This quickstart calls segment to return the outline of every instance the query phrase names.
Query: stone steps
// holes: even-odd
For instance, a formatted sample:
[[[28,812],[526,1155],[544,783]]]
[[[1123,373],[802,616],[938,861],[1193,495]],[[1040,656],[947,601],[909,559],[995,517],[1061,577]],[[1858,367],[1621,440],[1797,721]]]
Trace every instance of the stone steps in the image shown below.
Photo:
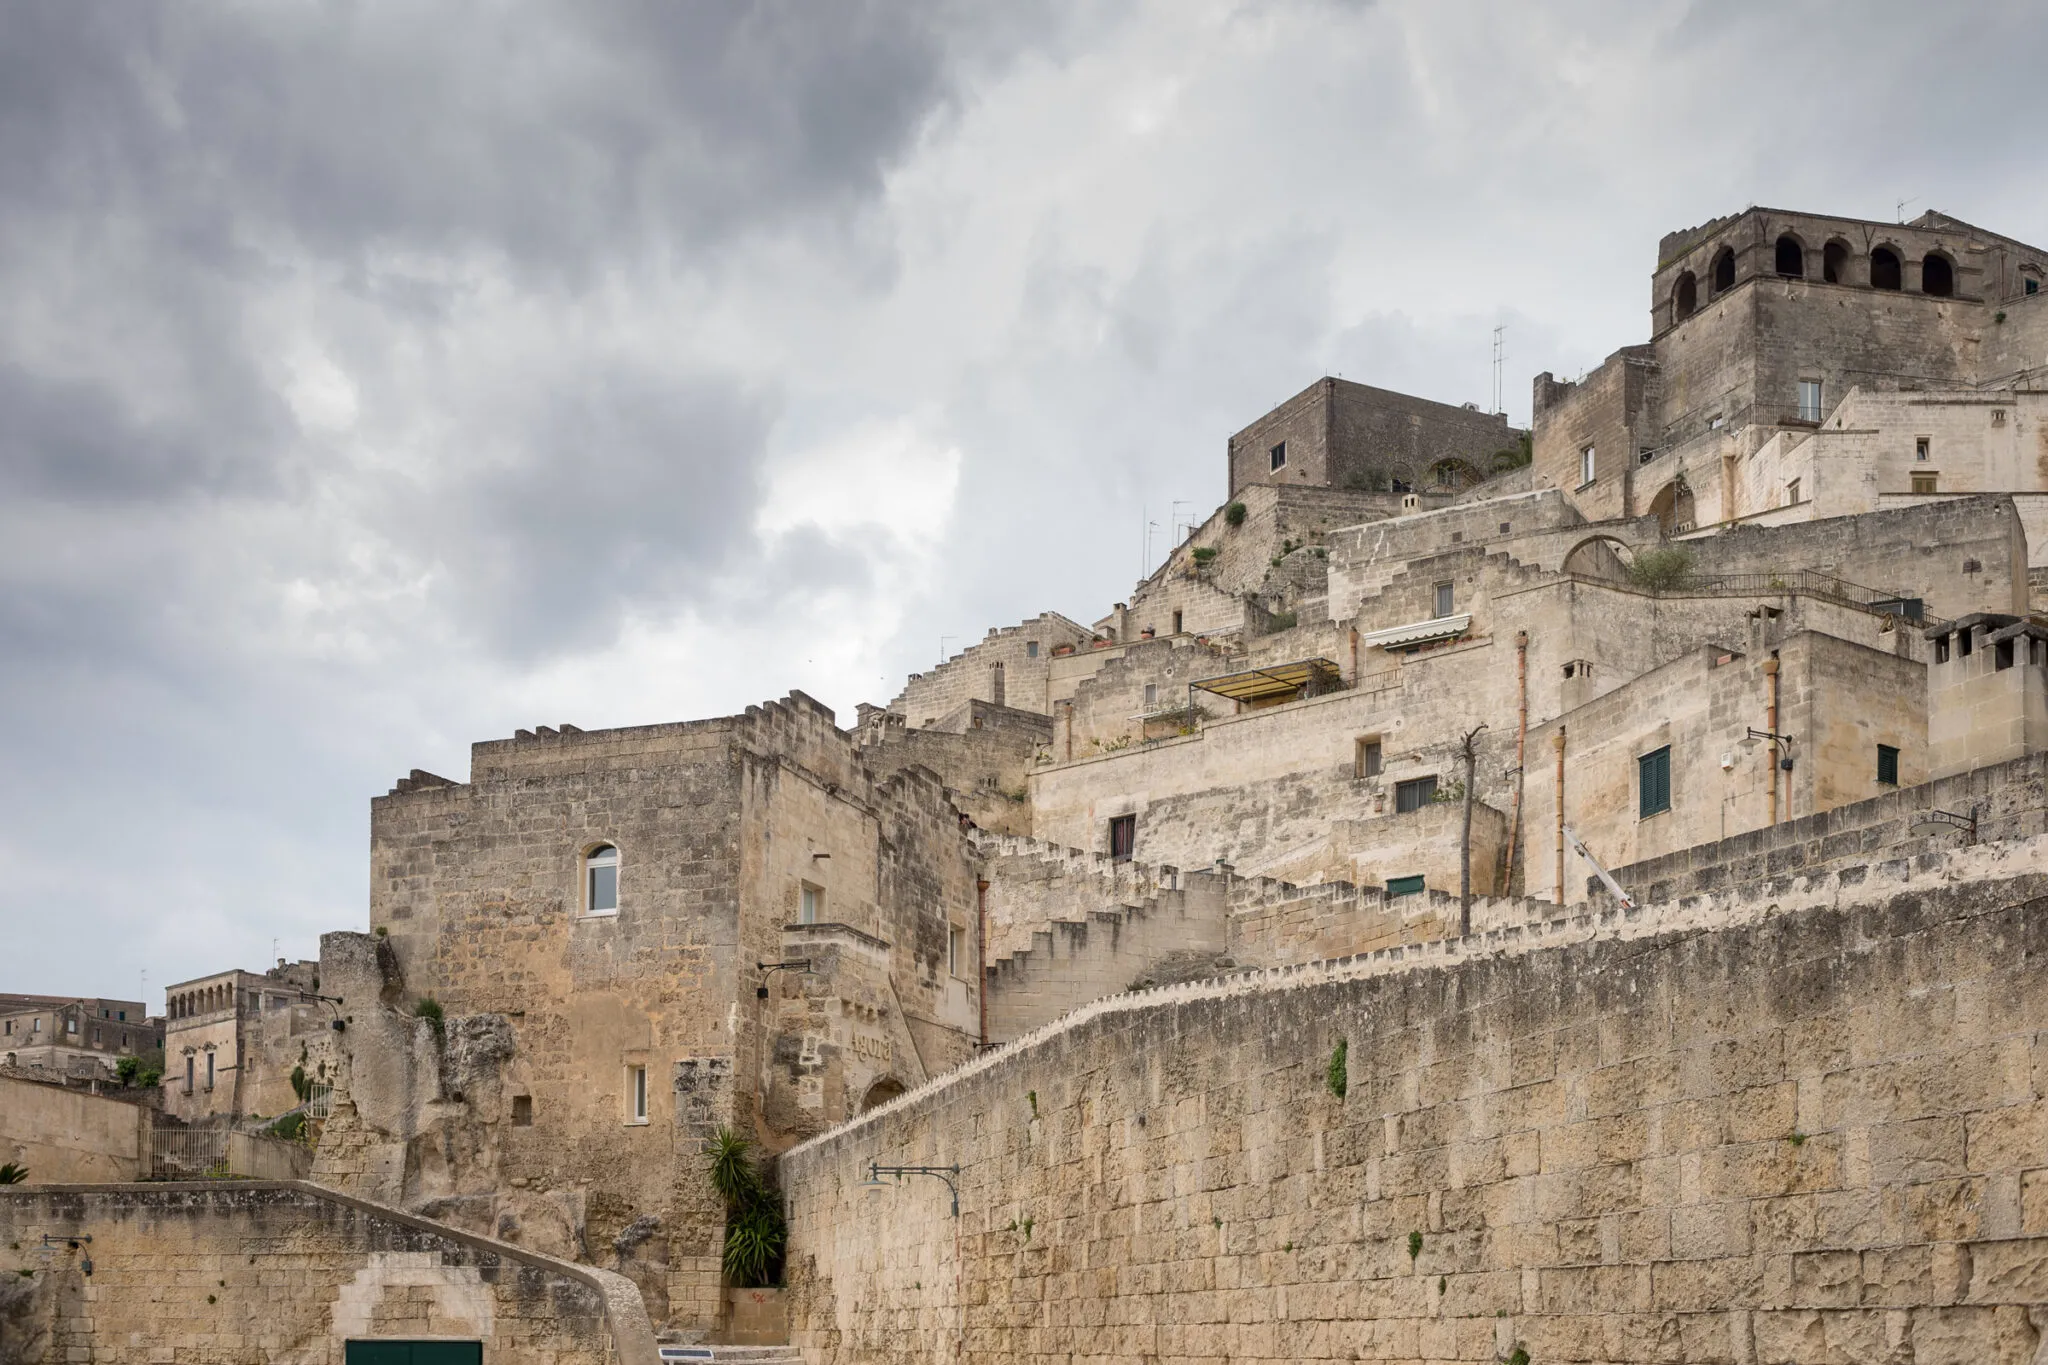
[[[664,1344],[658,1347],[658,1358],[664,1362],[676,1361],[718,1362],[722,1365],[802,1365],[803,1357],[795,1346],[683,1345]]]

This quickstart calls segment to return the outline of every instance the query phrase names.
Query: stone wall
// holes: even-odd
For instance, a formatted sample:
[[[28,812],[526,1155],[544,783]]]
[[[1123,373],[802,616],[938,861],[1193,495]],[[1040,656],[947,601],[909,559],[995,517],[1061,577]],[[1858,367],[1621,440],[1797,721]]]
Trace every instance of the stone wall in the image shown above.
[[[1094,632],[1051,611],[1017,625],[990,629],[985,637],[930,669],[910,676],[903,691],[888,704],[888,710],[904,717],[912,729],[931,725],[971,700],[982,700],[1003,706],[1049,714],[1052,705],[1048,685],[1050,664],[1056,647],[1086,645]]]
[[[1903,881],[1881,870],[1756,886],[1710,905],[1666,906],[1212,985],[1182,986],[1099,1004],[783,1157],[793,1216],[790,1302],[794,1338],[811,1361],[1271,1362],[1321,1360],[1603,1362],[2032,1361],[2048,1290],[2048,978],[2048,852],[2039,841],[1952,854]],[[957,1226],[938,1182],[913,1178],[864,1196],[862,1167],[871,1159],[961,1166]]]
[[[302,1183],[235,1183],[0,1187],[0,1265],[9,1284],[0,1293],[0,1359],[18,1365],[88,1360],[260,1361],[282,1365],[341,1365],[349,1340],[442,1338],[481,1341],[485,1359],[550,1365],[654,1365],[657,1349],[633,1285],[613,1274],[546,1258]],[[90,1235],[74,1249],[60,1240]]]
[[[38,1184],[133,1180],[145,1173],[154,1123],[154,1111],[136,1100],[105,1096],[57,1083],[0,1074],[0,1163],[27,1167],[28,1179]]]
[[[1383,491],[1396,479],[1412,489],[1436,488],[1431,471],[1442,461],[1457,461],[1461,477],[1449,487],[1459,488],[1490,471],[1495,452],[1516,447],[1521,433],[1502,417],[1326,376],[1229,439],[1229,483],[1233,496],[1251,484],[1312,484]],[[1272,446],[1285,441],[1287,453],[1283,468],[1272,468]]]

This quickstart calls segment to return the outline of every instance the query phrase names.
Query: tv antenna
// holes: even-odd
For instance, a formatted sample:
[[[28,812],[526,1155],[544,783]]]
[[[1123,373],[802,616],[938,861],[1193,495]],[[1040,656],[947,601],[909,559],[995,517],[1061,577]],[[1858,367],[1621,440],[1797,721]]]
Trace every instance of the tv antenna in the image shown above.
[[[1909,205],[1918,201],[1918,197],[1897,200],[1897,222],[1901,225],[1905,223],[1904,211]]]
[[[1504,343],[1504,324],[1493,328],[1492,366],[1493,374],[1492,410],[1495,415],[1503,413],[1502,396],[1503,365],[1505,360]]]

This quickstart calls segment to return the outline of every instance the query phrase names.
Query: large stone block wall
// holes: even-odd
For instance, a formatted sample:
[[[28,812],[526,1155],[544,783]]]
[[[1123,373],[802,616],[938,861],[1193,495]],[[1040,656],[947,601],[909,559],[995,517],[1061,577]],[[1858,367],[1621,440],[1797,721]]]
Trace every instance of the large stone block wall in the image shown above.
[[[0,1265],[9,1283],[0,1293],[0,1360],[19,1365],[91,1360],[112,1362],[261,1361],[268,1365],[342,1365],[348,1340],[451,1338],[481,1341],[485,1359],[547,1365],[655,1365],[656,1351],[648,1319],[630,1282],[607,1272],[562,1263],[301,1183],[208,1183],[0,1188]],[[75,1250],[64,1241],[89,1235]]]
[[[0,1163],[26,1167],[29,1181],[41,1184],[138,1179],[145,1171],[154,1124],[153,1110],[135,1100],[106,1096],[52,1082],[0,1074]]]
[[[1234,495],[1256,484],[1289,485],[1303,483],[1362,489],[1382,488],[1397,478],[1418,490],[1430,487],[1429,472],[1440,460],[1460,460],[1476,474],[1488,472],[1494,452],[1515,447],[1521,433],[1499,416],[1326,376],[1229,439],[1230,487]],[[1270,452],[1275,442],[1287,442],[1286,465],[1278,471],[1271,468]]]
[[[903,716],[913,729],[933,724],[973,699],[1044,714],[1050,712],[1049,672],[1054,650],[1061,645],[1086,645],[1094,632],[1051,611],[1017,625],[990,629],[986,636],[930,669],[910,676],[903,691],[889,703],[888,710]]]
[[[1320,1360],[1595,1362],[2029,1362],[2039,1358],[2048,1285],[2048,866],[2039,842],[1954,854],[1907,881],[1879,872],[1767,883],[1710,905],[1672,906],[1210,986],[1186,986],[1100,1004],[787,1155],[793,1336],[811,1362],[902,1361],[1244,1363]],[[961,1166],[957,1225],[938,1182],[913,1178],[866,1196],[858,1186],[868,1160]],[[1347,1093],[1328,1083],[1341,1040]]]

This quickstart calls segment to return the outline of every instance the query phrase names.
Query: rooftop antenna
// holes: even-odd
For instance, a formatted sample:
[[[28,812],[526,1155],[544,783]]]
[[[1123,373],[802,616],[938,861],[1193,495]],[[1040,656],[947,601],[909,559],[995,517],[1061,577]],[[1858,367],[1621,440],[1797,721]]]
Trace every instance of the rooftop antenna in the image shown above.
[[[952,639],[959,638],[955,636],[942,634],[939,638],[940,642],[939,659],[939,663],[943,664],[946,660],[948,656],[947,649],[947,642]]]
[[[143,1004],[145,1020],[148,1016],[148,1006],[149,1000],[147,986],[147,971],[145,967],[139,971],[139,982],[140,998]]]
[[[1905,223],[1904,214],[1905,208],[1911,204],[1918,201],[1918,197],[1897,200],[1897,222],[1901,225]]]
[[[1190,531],[1194,530],[1195,522],[1184,520],[1180,510],[1190,505],[1187,500],[1175,500],[1170,505],[1170,515],[1172,519],[1174,544],[1179,544],[1183,527]]]
[[[1493,328],[1493,352],[1492,356],[1493,378],[1492,410],[1495,415],[1499,415],[1503,412],[1502,401],[1502,388],[1503,366],[1505,358],[1504,347],[1504,324]]]

